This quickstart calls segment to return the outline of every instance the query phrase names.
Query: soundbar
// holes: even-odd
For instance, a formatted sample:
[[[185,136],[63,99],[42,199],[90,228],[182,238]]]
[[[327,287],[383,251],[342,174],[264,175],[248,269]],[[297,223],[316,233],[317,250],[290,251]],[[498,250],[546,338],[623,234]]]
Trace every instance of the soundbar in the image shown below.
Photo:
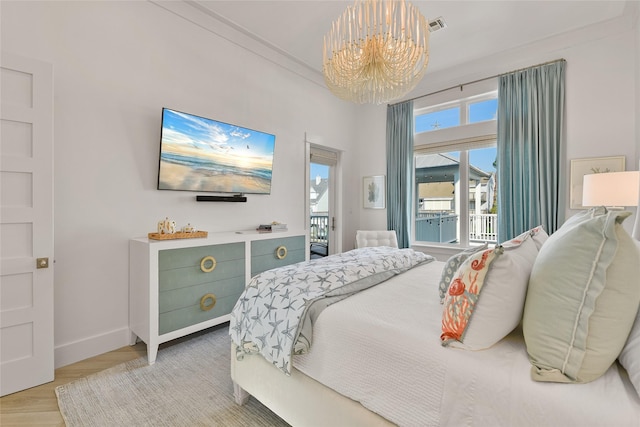
[[[196,200],[200,202],[247,202],[247,197],[242,195],[224,196],[217,196],[197,195]]]

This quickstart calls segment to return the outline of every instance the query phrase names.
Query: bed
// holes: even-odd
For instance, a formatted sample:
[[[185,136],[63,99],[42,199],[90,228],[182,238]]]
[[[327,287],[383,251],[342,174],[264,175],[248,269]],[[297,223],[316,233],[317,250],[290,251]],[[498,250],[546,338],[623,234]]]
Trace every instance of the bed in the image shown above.
[[[486,349],[474,350],[442,345],[443,306],[438,298],[439,284],[447,263],[429,259],[325,307],[313,320],[312,343],[305,353],[293,355],[288,373],[275,362],[252,352],[239,351],[245,343],[232,333],[231,373],[236,401],[241,405],[252,395],[293,426],[359,425],[444,426],[475,425],[516,426],[636,426],[640,425],[640,397],[626,370],[616,360],[597,379],[575,384],[532,381],[532,357],[528,353],[520,323],[508,335]],[[532,248],[540,249],[544,242],[529,239]],[[236,308],[239,321],[243,318],[240,301]],[[351,251],[357,254],[365,248]]]

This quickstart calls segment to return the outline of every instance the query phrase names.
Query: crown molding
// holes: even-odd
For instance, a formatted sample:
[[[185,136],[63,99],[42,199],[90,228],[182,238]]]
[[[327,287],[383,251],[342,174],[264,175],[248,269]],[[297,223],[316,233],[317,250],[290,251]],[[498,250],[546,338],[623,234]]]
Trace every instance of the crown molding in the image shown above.
[[[307,64],[290,55],[253,33],[221,15],[216,13],[205,7],[196,0],[181,0],[175,1],[147,0],[151,3],[231,43],[256,55],[305,79],[326,89],[322,74]]]

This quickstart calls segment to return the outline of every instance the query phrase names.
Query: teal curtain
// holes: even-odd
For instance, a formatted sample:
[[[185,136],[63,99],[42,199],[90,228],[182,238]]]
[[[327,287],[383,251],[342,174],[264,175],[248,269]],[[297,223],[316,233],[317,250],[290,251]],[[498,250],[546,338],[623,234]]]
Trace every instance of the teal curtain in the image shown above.
[[[497,139],[498,177],[498,242],[506,241],[535,226],[542,225],[549,234],[557,230],[564,220],[564,178],[561,173],[561,168],[564,163],[564,139],[565,67],[566,61],[560,61],[515,72],[500,76],[498,94]]]
[[[412,179],[414,136],[413,100],[401,103],[387,106],[386,145],[387,175],[387,188],[386,192],[387,204],[387,229],[396,231],[399,248],[410,248],[410,229],[412,198]]]

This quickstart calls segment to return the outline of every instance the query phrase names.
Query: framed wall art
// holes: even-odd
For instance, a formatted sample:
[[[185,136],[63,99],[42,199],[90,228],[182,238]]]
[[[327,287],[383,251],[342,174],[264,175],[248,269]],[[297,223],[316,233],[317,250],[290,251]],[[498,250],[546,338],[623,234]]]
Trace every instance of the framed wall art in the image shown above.
[[[371,209],[385,209],[386,186],[385,175],[381,175],[379,176],[369,176],[363,178],[363,207]]]
[[[597,173],[620,172],[625,171],[625,156],[614,156],[610,157],[587,158],[571,160],[570,177],[570,209],[588,209],[582,205],[583,195],[583,179],[584,175]]]

